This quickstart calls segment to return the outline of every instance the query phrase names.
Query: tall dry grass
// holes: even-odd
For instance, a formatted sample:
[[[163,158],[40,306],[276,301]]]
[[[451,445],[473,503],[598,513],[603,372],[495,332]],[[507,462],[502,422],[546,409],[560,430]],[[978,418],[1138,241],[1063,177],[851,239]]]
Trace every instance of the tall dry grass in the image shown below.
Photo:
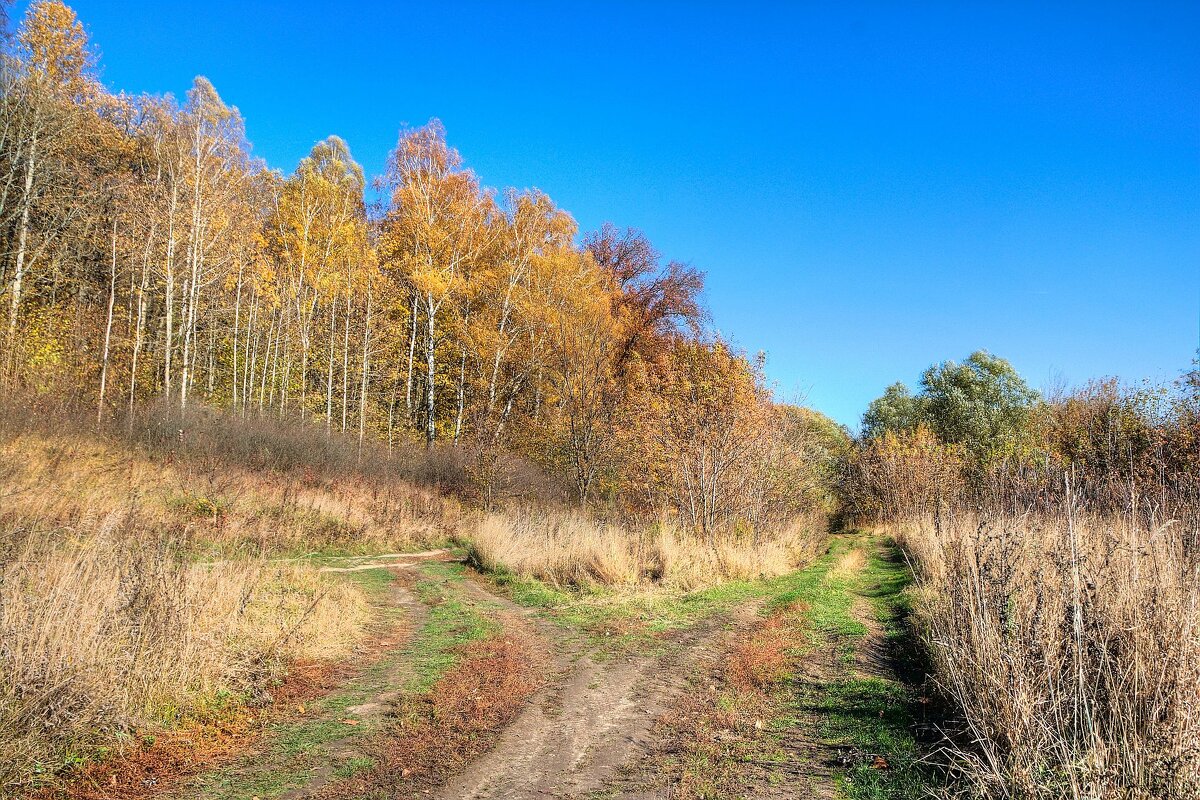
[[[636,530],[595,520],[578,512],[556,512],[543,509],[535,512],[489,513],[468,535],[473,560],[484,570],[507,572],[562,587],[659,585],[688,590],[732,580],[770,577],[783,574],[812,559],[825,541],[825,520],[801,517],[775,535],[718,536],[713,542],[667,523]]]
[[[900,523],[894,528],[917,565],[918,587],[915,609],[939,683],[960,707],[968,732],[956,749],[956,764],[973,794],[991,798],[1124,798],[1182,800],[1200,797],[1200,561],[1188,549],[1189,533],[1177,522],[1148,523],[1143,517],[1093,517],[1069,507],[1058,514],[996,515],[949,511]]]
[[[11,508],[46,525],[71,525],[88,515],[135,508],[139,518],[194,546],[258,554],[305,551],[332,547],[353,550],[421,548],[446,539],[457,517],[460,506],[431,490],[405,482],[352,472],[343,473],[298,467],[285,469],[243,466],[201,453],[173,454],[146,450],[113,438],[84,433],[21,432],[0,439],[0,517]]]
[[[34,520],[7,513],[0,531],[0,790],[1,795],[121,740],[121,735],[208,714],[262,695],[271,679],[289,659],[331,657],[347,651],[367,623],[367,606],[359,590],[326,581],[311,567],[273,565],[257,559],[208,565],[186,562],[174,541],[161,537],[134,514],[112,511],[85,516],[68,528],[45,528]]]
[[[259,699],[290,660],[337,658],[362,637],[369,612],[360,590],[325,579],[312,567],[264,558],[265,554],[335,546],[353,549],[418,545],[445,536],[439,499],[426,499],[427,490],[355,476],[312,475],[213,463],[198,457],[162,457],[114,438],[82,433],[5,430],[0,447],[0,796],[125,739],[129,735]]]

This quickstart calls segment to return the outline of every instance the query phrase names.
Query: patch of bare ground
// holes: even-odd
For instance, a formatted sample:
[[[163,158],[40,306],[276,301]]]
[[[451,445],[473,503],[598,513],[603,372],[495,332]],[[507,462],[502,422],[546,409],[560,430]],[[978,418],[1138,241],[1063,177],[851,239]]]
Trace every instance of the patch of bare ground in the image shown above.
[[[886,631],[870,601],[861,595],[855,595],[850,610],[854,619],[865,628],[865,633],[856,643],[852,654],[851,668],[856,676],[862,678],[876,678],[894,681],[896,675],[891,663],[892,658],[889,649]]]
[[[674,704],[687,685],[685,677],[694,671],[711,669],[727,642],[727,629],[736,623],[727,617],[707,621],[667,641],[660,657],[628,655],[603,660],[587,653],[560,651],[556,664],[556,680],[539,693],[497,741],[495,747],[448,781],[436,795],[444,800],[476,798],[558,798],[587,796],[609,785],[621,767],[642,757],[654,744],[654,722]]]
[[[720,655],[693,672],[687,682],[687,690],[655,722],[651,736],[655,744],[640,762],[630,765],[604,787],[601,797],[646,799],[721,798],[742,796],[756,785],[767,787],[781,770],[804,771],[815,785],[833,784],[812,769],[811,759],[794,758],[795,754],[815,743],[796,739],[789,742],[794,756],[786,760],[763,746],[770,735],[769,729],[786,704],[781,687],[791,672],[795,643],[801,632],[798,617],[804,606],[785,607],[740,629]],[[814,794],[805,796],[833,798],[833,794]]]

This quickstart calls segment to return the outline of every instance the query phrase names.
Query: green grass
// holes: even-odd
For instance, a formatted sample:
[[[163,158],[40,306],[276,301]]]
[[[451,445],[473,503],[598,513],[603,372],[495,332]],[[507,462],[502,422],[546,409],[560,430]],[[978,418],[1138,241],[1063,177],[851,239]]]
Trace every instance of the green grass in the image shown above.
[[[827,744],[849,753],[853,763],[838,784],[847,800],[913,800],[926,796],[932,778],[918,762],[919,749],[912,736],[914,698],[910,687],[898,681],[881,678],[862,678],[852,675],[812,688],[797,686],[796,701],[817,715],[820,722],[818,733]],[[829,644],[840,648],[849,663],[867,630],[852,614],[855,596],[867,599],[886,636],[889,653],[902,655],[908,651],[909,634],[904,623],[909,601],[906,591],[912,580],[907,567],[891,544],[858,537],[852,540],[868,554],[862,571],[844,576],[830,575],[801,598],[811,605],[810,622]]]
[[[841,779],[840,787],[845,796],[854,800],[904,800],[924,797],[928,780],[916,762],[918,751],[911,734],[912,717],[909,711],[911,700],[907,688],[893,681],[874,678],[860,679],[851,678],[826,685],[813,699],[813,708],[824,717],[820,733],[827,742],[848,749],[856,762]]]
[[[780,764],[782,769],[766,777],[768,782],[785,783],[804,767],[803,755],[787,744],[798,728],[821,741],[830,758],[840,753],[849,763],[836,785],[845,800],[913,800],[925,796],[931,778],[918,762],[919,749],[912,736],[912,689],[898,680],[859,676],[851,667],[869,629],[862,615],[863,600],[888,637],[889,649],[901,649],[909,635],[903,620],[907,607],[908,570],[889,545],[856,533],[834,536],[826,553],[805,569],[765,581],[727,585],[670,599],[655,608],[669,619],[689,619],[749,600],[762,601],[764,614],[785,614],[798,621],[800,631],[792,656],[800,661],[822,649],[832,649],[839,664],[823,683],[792,677],[771,691],[770,706],[773,710],[762,735],[749,740],[734,738],[722,751],[685,751],[664,767],[668,771],[680,770],[691,776],[693,789],[702,795],[711,782],[712,797],[727,796],[745,762]],[[866,556],[852,568],[842,568],[843,557],[860,548]],[[716,700],[718,710],[729,711],[738,698],[725,691]]]
[[[347,580],[359,586],[371,598],[377,599],[384,597],[394,581],[394,576],[389,570],[381,568],[341,573],[326,573],[334,576],[338,579]]]
[[[889,638],[889,644],[898,644],[909,635],[902,622],[908,600],[904,591],[912,580],[906,567],[890,546],[860,534],[845,534],[834,538],[827,553],[807,568],[767,583],[766,610],[771,611],[793,606],[801,608],[810,639],[805,645],[808,653],[819,647],[834,648],[846,670],[844,676],[816,686],[796,680],[787,683],[781,716],[768,727],[777,737],[798,726],[817,724],[816,735],[829,747],[848,754],[852,762],[839,781],[838,790],[849,800],[912,800],[926,796],[928,777],[916,762],[919,751],[912,737],[911,692],[905,684],[890,679],[857,677],[848,668],[869,629],[855,614],[856,599],[865,598]],[[842,557],[859,547],[867,554],[862,570],[837,570]],[[771,758],[786,759],[786,749],[780,749]]]
[[[372,769],[376,766],[376,762],[373,758],[367,757],[352,757],[337,766],[333,771],[334,777],[341,779],[349,778],[359,773],[368,771]]]
[[[478,604],[447,591],[447,584],[432,580],[423,580],[417,584],[416,590],[422,601],[430,605],[429,618],[403,651],[403,656],[410,666],[411,674],[403,687],[406,692],[419,694],[428,691],[446,672],[457,664],[464,645],[488,638],[499,630],[499,625],[491,618],[482,613]],[[433,564],[422,568],[426,573],[433,571]],[[436,565],[440,568],[450,565]]]
[[[770,579],[751,581],[733,581],[690,592],[659,588],[644,590],[622,590],[594,587],[578,590],[559,589],[537,580],[502,572],[491,574],[493,581],[517,603],[540,610],[543,615],[558,624],[581,632],[601,651],[637,650],[652,653],[664,634],[688,628],[750,601],[765,601],[764,614],[801,598],[819,608],[811,623],[820,631],[865,634],[865,628],[851,616],[848,597],[839,605],[837,598],[844,598],[844,586],[826,585],[825,577],[840,555],[851,546],[844,538],[833,539],[829,552],[808,568]]]

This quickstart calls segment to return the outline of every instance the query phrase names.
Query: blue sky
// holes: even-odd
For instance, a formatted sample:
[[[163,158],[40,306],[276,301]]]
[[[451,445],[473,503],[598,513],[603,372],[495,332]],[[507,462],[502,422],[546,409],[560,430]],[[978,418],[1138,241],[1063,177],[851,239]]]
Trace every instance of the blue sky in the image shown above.
[[[629,2],[476,3],[155,2],[72,2],[102,53],[105,81],[116,89],[184,94],[193,75],[203,74],[244,114],[256,154],[288,172],[314,142],[333,132],[343,136],[369,173],[378,173],[401,125],[442,118],[450,140],[489,186],[541,187],[589,230],[606,221],[643,228],[662,253],[708,272],[707,298],[718,330],[748,351],[766,350],[769,375],[785,398],[799,397],[852,427],[870,400],[897,378],[913,382],[924,366],[984,348],[1009,358],[1035,387],[1059,377],[1075,384],[1098,375],[1171,380],[1190,363],[1200,331],[1200,3],[917,3],[901,4]]]

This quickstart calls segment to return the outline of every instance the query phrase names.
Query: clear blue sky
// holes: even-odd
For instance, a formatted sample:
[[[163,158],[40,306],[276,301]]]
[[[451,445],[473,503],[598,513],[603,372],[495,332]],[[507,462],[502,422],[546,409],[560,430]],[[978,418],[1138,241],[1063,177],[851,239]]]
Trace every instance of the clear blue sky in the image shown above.
[[[1036,387],[1059,375],[1074,383],[1101,375],[1171,380],[1192,360],[1200,323],[1200,3],[1004,3],[658,3],[226,2],[76,0],[73,4],[101,49],[106,83],[125,90],[181,93],[202,73],[244,114],[256,154],[288,172],[315,141],[333,132],[343,136],[369,173],[378,173],[401,125],[442,118],[451,141],[490,186],[541,187],[589,230],[607,220],[643,228],[663,253],[705,269],[716,328],[747,350],[766,350],[769,374],[785,398],[804,394],[811,404],[853,427],[867,403],[894,379],[912,382],[927,364],[985,348],[1009,358]]]

